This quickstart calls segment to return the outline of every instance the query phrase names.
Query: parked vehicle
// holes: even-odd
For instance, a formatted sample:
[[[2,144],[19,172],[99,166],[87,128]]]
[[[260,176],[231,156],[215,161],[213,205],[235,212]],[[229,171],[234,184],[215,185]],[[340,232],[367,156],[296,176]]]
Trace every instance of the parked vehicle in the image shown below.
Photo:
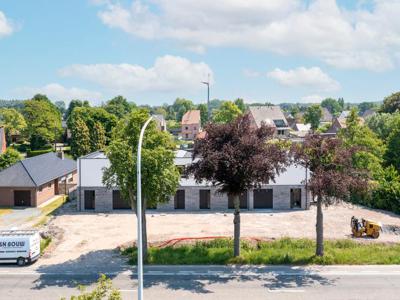
[[[360,220],[353,216],[351,219],[351,226],[352,232],[354,237],[360,237],[364,234],[373,238],[376,239],[380,236],[380,232],[382,228],[382,225],[378,222],[376,222],[369,220],[362,219]]]
[[[39,258],[40,254],[40,236],[38,231],[34,230],[2,230],[0,233],[0,263],[10,263],[15,262],[18,266],[23,266],[27,263],[31,263]]]

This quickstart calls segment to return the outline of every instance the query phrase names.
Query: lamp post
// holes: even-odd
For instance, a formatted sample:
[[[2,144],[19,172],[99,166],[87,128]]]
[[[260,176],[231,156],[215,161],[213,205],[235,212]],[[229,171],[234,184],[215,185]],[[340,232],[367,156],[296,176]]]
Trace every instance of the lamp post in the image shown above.
[[[152,119],[154,117],[150,116],[141,129],[138,145],[137,154],[137,197],[136,201],[137,205],[136,204],[137,210],[137,233],[138,265],[137,269],[138,275],[138,300],[143,300],[143,263],[142,242],[143,244],[142,235],[142,207],[141,184],[141,150],[144,133],[146,128]]]
[[[210,102],[209,104],[210,96],[210,74],[208,74],[208,80],[203,82],[202,83],[206,85],[207,85],[207,114],[208,120],[209,122],[211,117],[210,106]]]

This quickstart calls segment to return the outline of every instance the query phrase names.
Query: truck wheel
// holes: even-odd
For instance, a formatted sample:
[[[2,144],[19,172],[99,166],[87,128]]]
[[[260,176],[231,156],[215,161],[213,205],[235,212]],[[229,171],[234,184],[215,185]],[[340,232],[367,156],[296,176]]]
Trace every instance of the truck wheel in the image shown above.
[[[380,234],[379,231],[374,231],[372,235],[373,238],[375,239],[379,238]]]
[[[26,263],[25,259],[22,257],[21,257],[17,259],[17,265],[20,266],[24,266]]]

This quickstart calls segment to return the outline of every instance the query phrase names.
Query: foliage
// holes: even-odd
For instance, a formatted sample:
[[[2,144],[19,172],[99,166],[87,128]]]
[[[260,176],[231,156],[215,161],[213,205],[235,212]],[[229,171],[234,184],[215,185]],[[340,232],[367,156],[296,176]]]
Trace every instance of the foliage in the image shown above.
[[[52,148],[47,148],[49,149],[35,150],[28,150],[27,153],[27,157],[32,157],[48,153],[53,151]]]
[[[22,100],[0,100],[0,108],[13,108],[19,111],[24,107],[24,101]]]
[[[203,126],[207,123],[208,119],[208,109],[206,104],[200,103],[202,104],[198,104],[197,108],[195,109],[200,110],[201,125]]]
[[[0,155],[0,170],[2,170],[14,164],[20,160],[22,159],[22,158],[19,152],[11,148],[7,148],[5,152],[4,153]]]
[[[74,126],[72,126],[71,135],[71,154],[75,159],[81,156],[85,155],[89,153],[91,149],[90,140],[90,135],[89,130],[87,126],[83,120],[79,119],[78,119],[74,122]]]
[[[195,106],[191,100],[189,100],[182,98],[177,98],[173,104],[172,103],[172,107],[175,117],[176,121],[180,122],[181,121],[183,116],[186,112],[195,108]]]
[[[321,103],[321,107],[323,107],[327,108],[332,115],[337,116],[341,112],[343,108],[339,102],[335,99],[331,98],[325,98]]]
[[[237,98],[234,102],[235,105],[239,108],[242,113],[244,113],[246,110],[246,106],[243,99],[239,98]]]
[[[367,118],[366,122],[369,128],[377,134],[380,139],[386,140],[394,128],[399,128],[400,126],[400,112],[399,112],[391,114],[389,113],[379,113]]]
[[[393,94],[385,98],[382,105],[381,110],[381,112],[389,113],[393,113],[397,111],[400,111],[400,92],[396,92],[398,93],[393,93]]]
[[[52,238],[51,237],[47,237],[45,238],[41,238],[40,243],[40,253],[43,254],[46,249],[50,244],[52,240]]]
[[[230,101],[225,101],[221,106],[219,109],[214,111],[213,120],[213,122],[220,123],[228,123],[233,121],[239,116],[243,113],[242,112],[235,103],[234,103]]]
[[[19,134],[25,130],[27,126],[27,125],[24,118],[22,114],[15,109],[13,108],[3,108],[1,109],[0,110],[0,125],[5,128],[7,140],[9,141],[11,135]]]
[[[59,111],[62,116],[65,114],[66,110],[66,105],[64,101],[57,101],[56,100],[55,105]]]
[[[385,154],[385,157],[386,165],[392,165],[396,168],[399,173],[400,171],[400,126],[397,127],[393,129],[393,130],[388,137],[387,142],[387,150]]]
[[[123,117],[131,111],[136,105],[133,103],[129,103],[126,98],[125,98],[121,96],[117,96],[110,100],[104,105],[104,109],[111,114],[115,115],[118,119],[122,118]]]
[[[366,111],[370,109],[373,109],[377,107],[377,103],[375,102],[362,102],[358,104],[358,109],[360,113],[361,114],[362,114]]]
[[[259,242],[245,241],[241,242],[242,253],[240,257],[234,258],[232,248],[233,241],[230,239],[219,239],[163,248],[155,247],[150,247],[148,260],[149,264],[162,265],[214,265],[237,264],[260,265],[305,265],[309,264],[326,265],[340,264],[345,265],[382,264],[400,264],[400,244],[366,243],[359,243],[349,240],[344,240],[326,241],[325,244],[326,255],[322,258],[314,255],[315,242],[308,239],[299,239],[283,238],[272,241],[257,241]],[[136,248],[127,248],[121,253],[130,258],[129,262],[134,265],[136,264],[137,254]]]
[[[343,111],[345,107],[345,103],[343,98],[338,98],[338,102],[341,108],[341,111]]]
[[[78,100],[74,99],[76,100],[71,100],[68,106],[68,108],[65,114],[65,119],[68,120],[72,112],[75,108],[76,107],[90,107],[89,103],[88,101],[84,101]]]
[[[316,130],[319,126],[320,121],[322,116],[322,111],[321,107],[317,104],[309,106],[303,116],[304,122],[307,124],[311,124],[311,128],[312,130]]]
[[[113,287],[111,280],[107,278],[105,274],[101,274],[97,282],[97,285],[93,291],[87,292],[84,286],[78,286],[81,294],[78,296],[71,296],[69,300],[122,300],[121,294],[118,290]],[[66,298],[61,298],[61,300],[66,300]]]
[[[106,140],[105,131],[101,123],[96,121],[92,130],[90,133],[90,139],[91,151],[93,152],[98,150],[102,150],[105,146],[106,144]]]
[[[393,166],[389,166],[381,171],[378,175],[377,187],[373,190],[372,197],[373,201],[371,206],[378,208],[383,209],[389,210],[400,214],[400,176],[397,170]]]
[[[62,130],[61,123],[61,115],[58,109],[46,98],[42,95],[36,95],[34,99],[25,101],[25,106],[23,110],[23,114],[27,124],[27,135],[29,136],[31,144],[31,149],[35,150],[47,144],[55,141],[60,135]]]

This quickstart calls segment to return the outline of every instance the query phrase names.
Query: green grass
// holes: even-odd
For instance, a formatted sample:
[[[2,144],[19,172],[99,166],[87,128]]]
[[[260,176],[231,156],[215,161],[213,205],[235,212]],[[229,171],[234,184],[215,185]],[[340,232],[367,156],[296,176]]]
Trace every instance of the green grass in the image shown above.
[[[41,214],[39,218],[39,221],[34,224],[36,225],[32,226],[36,228],[40,227],[45,224],[48,220],[49,216],[66,202],[67,198],[66,196],[59,196],[58,198],[47,205],[43,207],[40,208],[41,212]]]
[[[278,240],[269,242],[265,241],[252,243],[247,241],[242,241],[241,246],[241,257],[233,258],[233,241],[229,239],[221,239],[205,242],[198,242],[194,244],[171,247],[159,248],[153,247],[149,249],[148,264],[173,265],[178,265],[214,264],[218,265],[233,264],[246,264],[259,265],[264,264],[279,265],[291,264],[296,265],[319,264],[323,265],[344,264],[356,265],[369,264],[400,264],[400,244],[367,243],[363,244],[348,240],[325,241],[325,254],[323,258],[314,256],[315,250],[315,241],[307,239],[296,239],[285,238]],[[122,251],[122,254],[128,256],[131,264],[136,264],[136,259],[137,253],[136,248],[129,248]]]
[[[45,249],[48,247],[51,242],[51,237],[47,237],[49,238],[42,238],[40,242],[40,253],[43,254]]]

